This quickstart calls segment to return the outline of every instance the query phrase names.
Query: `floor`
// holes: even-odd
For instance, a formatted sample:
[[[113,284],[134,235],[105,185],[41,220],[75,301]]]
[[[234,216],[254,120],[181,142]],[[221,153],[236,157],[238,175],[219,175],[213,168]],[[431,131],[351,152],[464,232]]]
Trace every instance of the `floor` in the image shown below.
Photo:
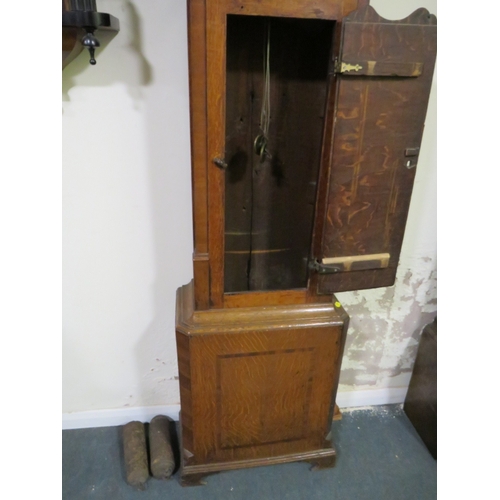
[[[331,469],[310,472],[308,463],[296,463],[255,468],[221,473],[207,477],[205,487],[180,487],[177,473],[168,481],[149,479],[146,491],[136,491],[125,482],[121,446],[121,427],[115,427],[69,430],[63,431],[63,500],[99,499],[106,500],[198,499],[293,500],[335,499],[346,500],[428,500],[436,498],[437,482],[436,462],[430,454],[404,413],[401,405],[389,405],[356,410],[344,411],[342,419],[333,423],[333,438],[337,451],[337,465]]]

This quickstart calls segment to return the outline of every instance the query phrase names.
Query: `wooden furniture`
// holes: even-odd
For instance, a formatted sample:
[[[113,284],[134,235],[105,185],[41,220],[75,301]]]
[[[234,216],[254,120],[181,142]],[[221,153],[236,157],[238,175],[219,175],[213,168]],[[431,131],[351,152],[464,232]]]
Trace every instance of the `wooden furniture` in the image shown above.
[[[334,465],[335,451],[328,438],[332,418],[348,318],[333,292],[393,285],[395,277],[417,161],[434,66],[436,43],[436,18],[421,8],[402,21],[386,21],[364,0],[188,0],[194,243],[194,281],[178,290],[176,323],[181,399],[181,477],[184,484],[198,484],[202,476],[223,470],[299,460],[311,461],[319,467]]]
[[[423,329],[413,371],[403,409],[433,457],[437,459],[437,318]]]
[[[334,465],[335,454],[328,437],[334,410],[334,399],[347,325],[347,316],[340,307],[335,308],[331,303],[218,309],[197,312],[192,310],[193,294],[191,285],[180,289],[177,300],[177,341],[181,395],[181,423],[182,481],[184,485],[197,484],[207,474],[224,470],[300,460],[308,461],[319,467]]]

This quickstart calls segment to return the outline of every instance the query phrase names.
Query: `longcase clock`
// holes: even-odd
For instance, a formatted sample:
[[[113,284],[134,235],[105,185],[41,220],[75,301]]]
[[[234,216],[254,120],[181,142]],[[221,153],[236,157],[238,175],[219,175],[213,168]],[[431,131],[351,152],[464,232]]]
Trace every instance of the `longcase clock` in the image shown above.
[[[183,484],[199,484],[202,477],[219,471],[293,461],[307,461],[320,468],[335,465],[335,450],[329,435],[349,317],[333,294],[339,291],[388,286],[394,283],[420,147],[436,52],[436,18],[422,8],[400,21],[385,20],[364,0],[188,0],[191,131],[194,232],[193,281],[177,291],[176,329],[181,399],[181,476]]]

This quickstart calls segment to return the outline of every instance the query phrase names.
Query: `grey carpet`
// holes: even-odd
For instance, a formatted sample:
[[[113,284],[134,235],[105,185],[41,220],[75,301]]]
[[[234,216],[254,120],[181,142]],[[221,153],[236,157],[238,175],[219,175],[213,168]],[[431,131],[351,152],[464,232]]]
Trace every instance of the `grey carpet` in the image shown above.
[[[121,441],[121,427],[113,427],[71,430],[63,431],[63,500],[99,499],[106,500],[198,499],[295,500],[334,499],[347,500],[428,500],[436,499],[437,479],[436,462],[428,451],[399,405],[373,407],[369,409],[344,412],[342,420],[333,423],[333,437],[337,452],[337,464],[334,468],[311,472],[307,463],[296,463],[263,467],[221,473],[206,477],[207,485],[199,487],[181,487],[178,481],[178,472],[168,481],[148,480],[146,491],[135,491],[125,483]]]

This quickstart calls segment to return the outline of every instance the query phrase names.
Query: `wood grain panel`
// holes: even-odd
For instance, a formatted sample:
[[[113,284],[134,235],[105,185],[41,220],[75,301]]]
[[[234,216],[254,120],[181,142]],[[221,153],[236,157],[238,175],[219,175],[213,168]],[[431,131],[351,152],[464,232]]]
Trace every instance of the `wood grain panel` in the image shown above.
[[[332,394],[334,389],[334,373],[339,351],[341,329],[337,327],[299,330],[271,330],[198,336],[191,340],[192,355],[193,411],[200,418],[194,426],[195,435],[200,439],[195,440],[194,455],[220,461],[237,460],[277,455],[309,450],[322,447],[329,429],[329,418]],[[249,371],[244,378],[239,379],[243,398],[231,398],[226,394],[223,421],[227,424],[229,416],[233,416],[236,420],[231,429],[222,432],[217,403],[219,391],[217,369],[217,359],[221,356],[230,356],[236,354],[272,351],[283,351],[289,349],[293,350],[306,349],[315,349],[314,369],[315,377],[311,380],[309,414],[310,418],[307,434],[292,441],[288,439],[269,443],[253,440],[253,446],[240,446],[251,438],[252,434],[244,433],[238,442],[238,446],[228,447],[235,430],[243,432],[244,423],[241,416],[248,408],[246,401],[252,400],[247,391],[253,391],[247,386],[254,386],[263,379],[258,371]],[[290,422],[298,411],[294,405],[288,407],[268,406],[265,416],[264,428],[273,428],[273,435],[278,438],[279,432],[275,427],[277,421]],[[271,381],[267,377],[267,384],[272,384],[275,388],[262,388],[262,396],[275,391],[290,395],[297,391],[289,377],[282,376]],[[282,370],[282,375],[301,368],[291,364]],[[255,419],[256,415],[249,414],[250,427]],[[291,356],[282,360],[295,361],[298,359]],[[221,447],[218,442],[225,442],[226,448]],[[297,433],[297,428],[292,426],[292,432]],[[263,440],[261,431],[257,437]],[[203,398],[195,397],[203,393]],[[244,367],[249,368],[248,363]]]
[[[189,72],[190,114],[191,154],[193,220],[193,234],[194,240],[193,271],[196,284],[196,309],[207,309],[209,305],[209,289],[208,226],[207,157],[207,131],[206,127],[207,111],[206,64],[205,0],[189,0],[188,5],[188,50]]]
[[[209,244],[210,266],[210,307],[223,307],[224,277],[224,196],[225,175],[224,171],[216,167],[213,162],[213,158],[225,158],[225,99],[226,35],[226,12],[221,2],[209,1],[206,4],[206,17],[207,99],[207,140],[208,182]]]
[[[193,287],[187,285],[178,292],[176,327],[177,332],[181,383],[181,421],[184,442],[190,445],[183,459],[184,467],[196,467],[205,464],[224,464],[259,463],[262,459],[296,460],[301,453],[310,458],[335,454],[327,438],[333,413],[347,320],[345,312],[332,304],[310,304],[201,311],[193,311]],[[182,420],[183,407],[187,407],[186,422]]]
[[[194,245],[197,253],[204,254],[208,253],[208,233],[206,171],[207,167],[206,147],[207,135],[205,123],[207,110],[206,71],[206,61],[205,54],[206,50],[205,17],[205,2],[201,0],[189,0],[188,5],[188,37],[190,104],[191,149],[192,163],[193,197]]]
[[[333,23],[329,21],[310,19],[287,19],[239,15],[228,17],[226,96],[226,160],[228,164],[225,189],[225,292],[306,288],[307,282],[307,262],[309,258],[320,155]],[[268,29],[270,36],[270,97],[271,119],[268,148],[270,156],[262,160],[253,150],[254,140],[260,132],[260,114],[263,98],[263,53]]]
[[[191,383],[190,357],[189,346],[189,338],[177,332],[176,333],[179,379],[181,406],[182,410],[182,424],[181,449],[192,450],[193,446],[192,402]]]
[[[250,292],[229,294],[225,294],[224,299],[224,306],[228,308],[246,307],[250,304],[255,307],[262,306],[293,304],[303,304],[309,301],[308,291],[305,289],[301,290],[287,290],[279,291],[257,292]],[[324,302],[330,302],[331,298],[327,298]]]
[[[390,285],[393,281],[399,258],[416,168],[406,168],[416,164],[416,158],[409,160],[405,155],[405,149],[420,146],[434,66],[436,50],[436,20],[424,9],[420,9],[403,21],[387,21],[380,17],[370,6],[350,15],[344,23],[343,45],[341,51],[342,60],[401,64],[409,61],[422,63],[422,75],[415,77],[399,77],[356,75],[340,75],[338,79],[336,119],[333,142],[333,155],[321,258],[387,253],[391,255],[388,270],[358,271],[352,276],[345,272],[320,277],[319,291],[323,293]]]
[[[352,11],[357,7],[358,0],[339,0],[335,1],[325,0],[290,0],[278,2],[275,0],[224,0],[227,9],[229,13],[244,15],[275,16],[278,17],[320,19],[338,19]],[[367,0],[363,0],[359,3],[363,3]]]
[[[253,124],[254,108],[258,108],[254,98],[254,73],[262,73],[262,60],[255,59],[255,52],[262,58],[262,37],[262,33],[254,33],[253,28],[255,23],[244,22],[249,18],[242,16],[231,16],[228,20],[226,76],[226,125],[225,156],[228,166],[225,176],[225,205],[224,209],[225,223],[224,288],[225,292],[248,290],[248,270],[252,244],[252,214],[253,196],[252,183],[254,156],[252,148],[256,126]]]
[[[197,284],[195,291],[195,307],[199,310],[205,310],[209,308],[209,287],[210,279],[209,256],[208,254],[200,254],[194,251],[193,258],[193,263],[194,279]]]
[[[217,400],[219,420],[219,448],[235,448],[302,439],[306,437],[308,422],[311,388],[313,377],[312,354],[313,348],[305,349],[231,354],[217,357]],[[284,390],[274,382],[288,379],[288,383]]]

